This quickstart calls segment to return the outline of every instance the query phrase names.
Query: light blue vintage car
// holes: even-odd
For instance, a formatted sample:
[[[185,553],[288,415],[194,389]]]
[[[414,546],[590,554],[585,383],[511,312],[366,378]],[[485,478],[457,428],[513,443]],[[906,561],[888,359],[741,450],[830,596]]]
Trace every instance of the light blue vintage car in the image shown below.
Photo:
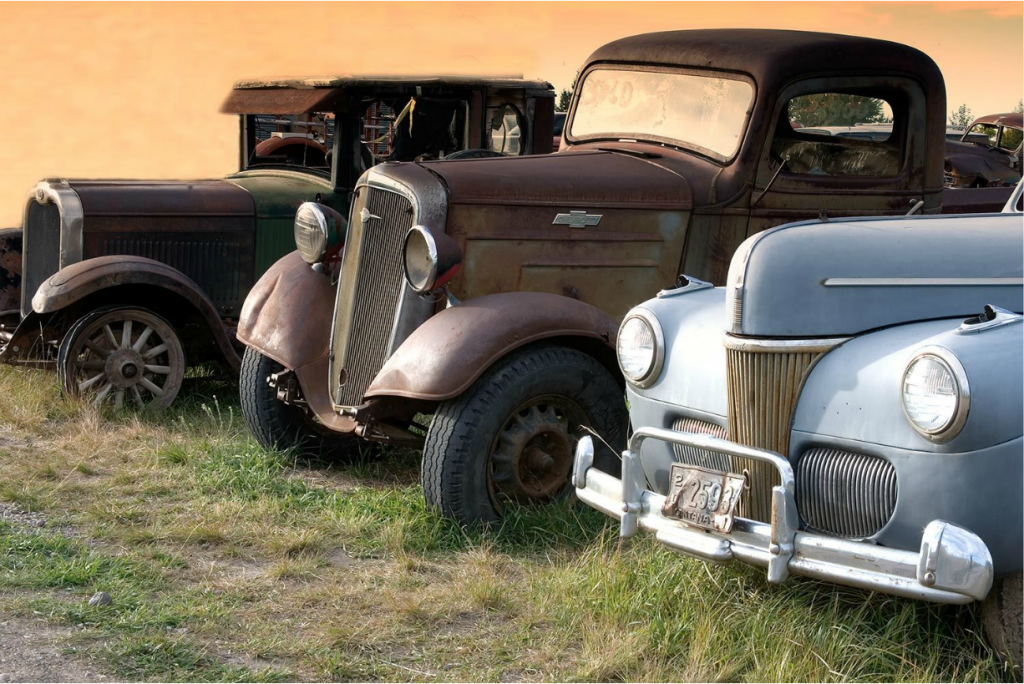
[[[749,237],[735,254],[724,289],[689,278],[630,311],[619,328],[617,351],[627,390],[633,434],[622,457],[621,478],[593,467],[593,440],[581,439],[575,455],[574,485],[581,501],[621,521],[621,536],[628,537],[645,528],[667,547],[710,561],[737,560],[766,567],[769,581],[778,583],[799,575],[915,599],[960,604],[985,600],[984,623],[993,646],[1020,664],[1022,560],[1022,411],[1024,276],[1024,218],[1012,210],[1020,203],[1020,187],[1002,214],[828,220],[788,224]]]

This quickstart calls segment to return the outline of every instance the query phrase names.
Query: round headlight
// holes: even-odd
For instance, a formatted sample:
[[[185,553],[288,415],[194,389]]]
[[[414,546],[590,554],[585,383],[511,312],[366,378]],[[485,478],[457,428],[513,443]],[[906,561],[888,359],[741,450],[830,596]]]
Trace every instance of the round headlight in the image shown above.
[[[917,432],[935,442],[946,442],[954,438],[961,430],[966,422],[970,400],[967,377],[962,365],[953,353],[941,347],[924,347],[909,363],[903,375],[901,392],[903,409],[908,420]]]
[[[663,336],[659,322],[652,314],[644,310],[639,310],[628,314],[620,327],[617,342],[617,354],[620,370],[629,381],[640,387],[648,387],[656,381],[660,374],[664,351]]]
[[[318,263],[326,254],[329,236],[328,222],[327,217],[319,204],[312,202],[306,202],[301,205],[296,215],[294,226],[294,238],[297,249],[304,260],[311,264]]]
[[[405,276],[410,287],[418,293],[425,293],[432,290],[437,279],[438,259],[437,245],[430,231],[421,226],[415,226],[407,233],[404,251],[404,260]]]
[[[405,277],[410,287],[417,293],[424,294],[441,288],[453,278],[462,263],[462,252],[456,243],[444,233],[434,234],[426,226],[416,225],[411,228],[406,236],[403,255]]]

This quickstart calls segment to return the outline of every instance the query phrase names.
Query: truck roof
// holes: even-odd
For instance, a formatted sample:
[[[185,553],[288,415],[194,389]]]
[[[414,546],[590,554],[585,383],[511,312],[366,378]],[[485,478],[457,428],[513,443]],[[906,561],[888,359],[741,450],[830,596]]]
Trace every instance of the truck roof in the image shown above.
[[[450,88],[480,87],[484,86],[499,89],[524,89],[534,96],[554,97],[553,86],[547,81],[525,79],[515,76],[397,75],[344,75],[306,79],[263,79],[243,80],[236,83],[221,109],[221,113],[242,114],[273,113],[278,114],[300,114],[330,110],[347,90],[358,89],[371,90],[385,94],[415,94],[417,89],[429,91]]]
[[[1024,114],[1017,112],[1011,112],[1009,113],[1003,113],[986,115],[978,118],[972,122],[971,127],[977,124],[991,124],[1008,126],[1013,128],[1024,129]]]
[[[588,59],[584,69],[597,62],[622,62],[721,70],[750,74],[762,88],[776,89],[796,78],[816,73],[871,72],[911,74],[924,81],[927,91],[944,93],[944,84],[940,70],[931,58],[917,49],[898,43],[870,38],[814,32],[760,29],[701,29],[648,33],[616,40],[596,50]]]

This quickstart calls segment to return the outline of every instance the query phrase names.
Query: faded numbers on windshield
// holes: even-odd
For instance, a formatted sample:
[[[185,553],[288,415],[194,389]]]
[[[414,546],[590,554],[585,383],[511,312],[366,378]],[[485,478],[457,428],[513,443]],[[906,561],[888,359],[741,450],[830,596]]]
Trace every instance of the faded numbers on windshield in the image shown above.
[[[711,76],[605,69],[597,69],[587,75],[581,87],[580,99],[572,124],[572,136],[577,137],[644,139],[653,137],[678,141],[686,146],[696,147],[722,158],[730,157],[738,148],[753,93],[748,82]]]

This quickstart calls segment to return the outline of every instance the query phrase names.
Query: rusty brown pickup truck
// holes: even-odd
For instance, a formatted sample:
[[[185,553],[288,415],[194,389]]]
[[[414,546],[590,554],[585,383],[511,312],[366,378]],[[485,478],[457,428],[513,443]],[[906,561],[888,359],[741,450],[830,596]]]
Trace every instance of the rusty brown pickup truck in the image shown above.
[[[722,284],[733,252],[746,237],[780,223],[831,216],[871,216],[942,212],[946,99],[942,75],[930,57],[905,45],[850,36],[771,30],[700,30],[656,33],[617,40],[598,49],[583,65],[557,155],[380,165],[363,175],[356,187],[345,236],[336,229],[343,219],[327,207],[304,204],[295,221],[300,253],[282,258],[257,284],[245,302],[237,336],[246,344],[240,387],[244,416],[262,445],[305,448],[345,456],[370,440],[423,448],[422,482],[427,501],[462,522],[496,520],[510,503],[539,504],[566,496],[575,442],[590,427],[611,441],[596,457],[612,473],[627,432],[627,417],[614,350],[619,319],[630,307],[664,289],[688,287],[679,274]],[[879,139],[835,138],[814,133],[812,128],[889,120],[893,129]],[[959,196],[958,211],[1000,210],[1008,190]],[[416,416],[434,414],[426,430]]]

